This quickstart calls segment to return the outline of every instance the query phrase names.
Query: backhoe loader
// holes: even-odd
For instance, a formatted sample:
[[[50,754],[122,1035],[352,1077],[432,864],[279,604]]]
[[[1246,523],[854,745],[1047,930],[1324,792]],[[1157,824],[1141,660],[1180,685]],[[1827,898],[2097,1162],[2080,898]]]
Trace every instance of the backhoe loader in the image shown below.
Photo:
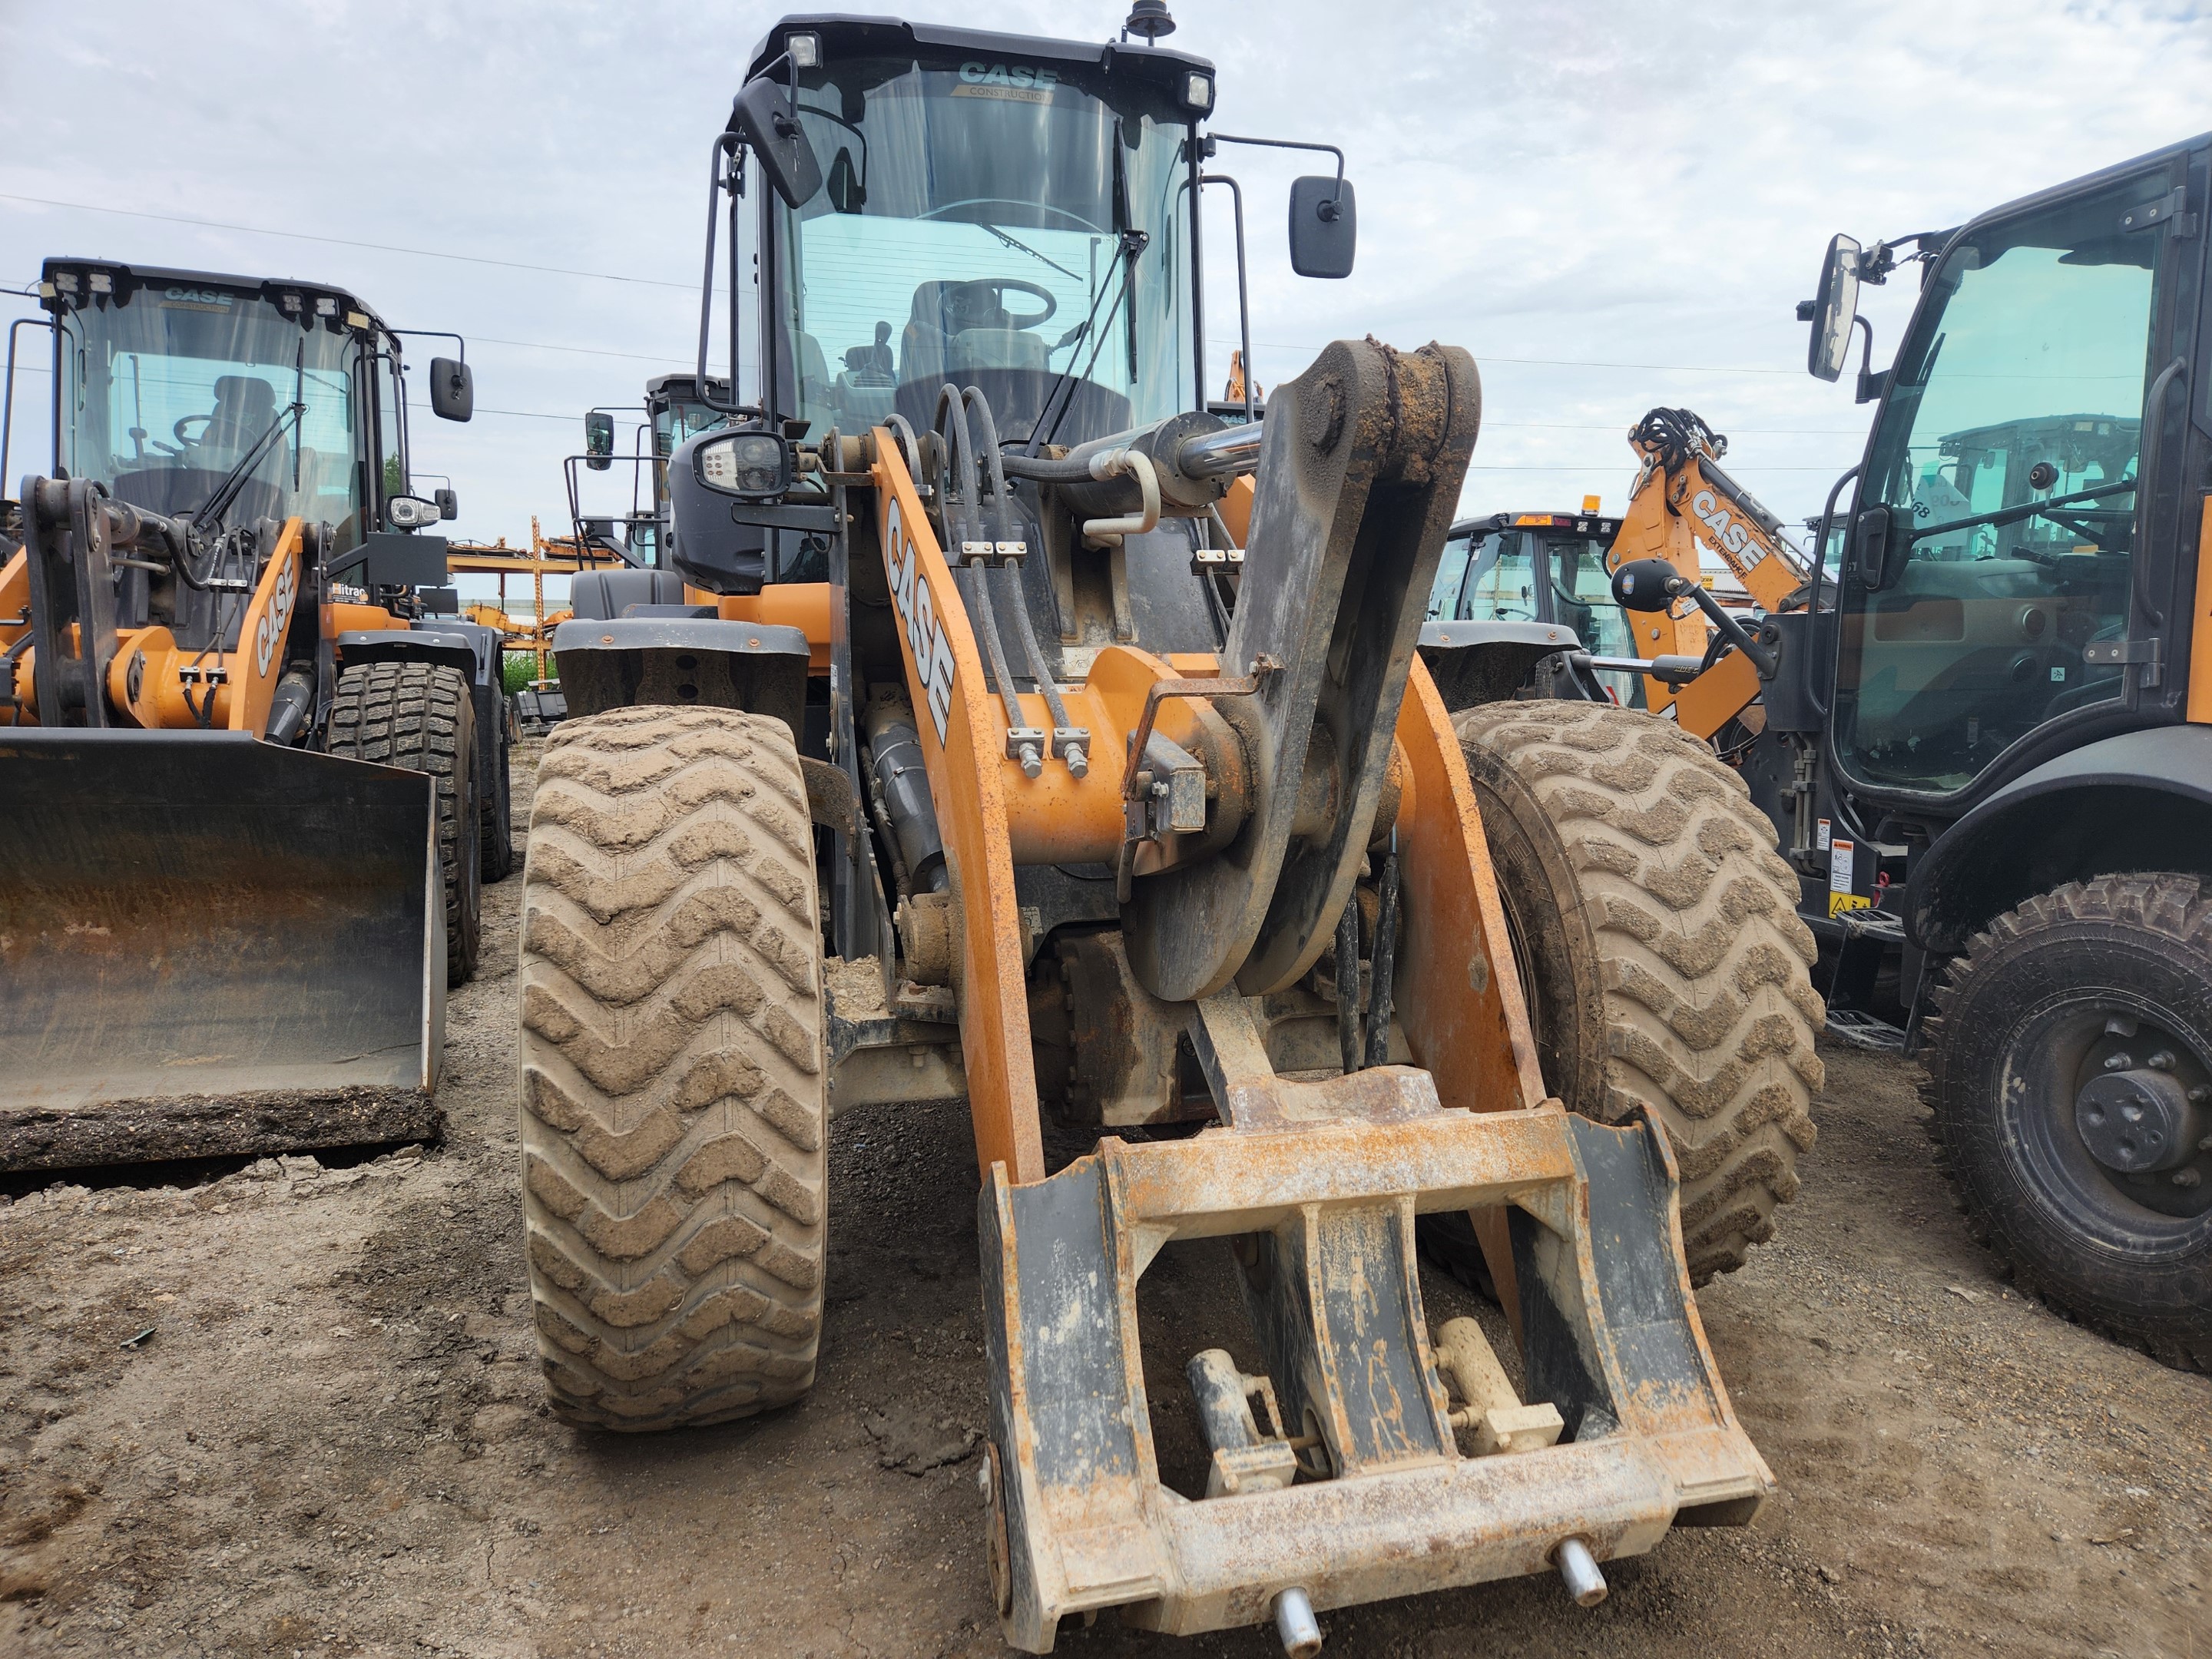
[[[1340,340],[1239,423],[1207,410],[1198,202],[1217,172],[1212,66],[1163,46],[1166,7],[1143,0],[1126,43],[1091,46],[875,19],[790,16],[769,31],[709,152],[732,295],[758,258],[758,312],[732,315],[727,424],[689,437],[669,459],[671,571],[604,573],[554,640],[571,717],[550,737],[531,811],[519,1011],[522,1179],[534,1317],[553,1411],[577,1425],[647,1431],[742,1417],[801,1399],[815,1378],[823,1318],[829,1118],[842,1110],[965,1100],[976,1155],[988,1429],[976,1462],[991,1595],[1012,1646],[1050,1652],[1062,1621],[1115,1607],[1123,1623],[1179,1634],[1272,1622],[1289,1654],[1319,1651],[1318,1612],[1384,1596],[1554,1571],[1585,1606],[1604,1596],[1603,1562],[1652,1549],[1674,1525],[1747,1523],[1774,1482],[1734,1414],[1697,1317],[1691,1276],[1738,1260],[1789,1180],[1799,1103],[1702,1076],[1680,1030],[1807,988],[1793,948],[1730,955],[1770,895],[1741,786],[1665,722],[1607,708],[1560,751],[1571,768],[1601,738],[1614,893],[1648,922],[1649,979],[1700,996],[1655,1008],[1631,1040],[1643,1085],[1571,1114],[1547,1089],[1462,742],[1415,646],[1480,419],[1480,379],[1467,352]],[[1180,1365],[1211,1461],[1174,1482],[1163,1470],[1139,1320],[1161,1251],[1202,1249],[1249,1313]],[[1417,1217],[1467,1217],[1521,1345],[1514,1378],[1471,1319],[1429,1328],[1413,1244]],[[1354,195],[1339,167],[1293,185],[1289,241],[1300,272],[1343,275],[1354,257]],[[1714,945],[1739,980],[1703,985]]]
[[[1774,577],[1761,625],[1690,660],[1674,690],[1685,726],[1711,731],[1755,694],[1761,730],[1735,757],[1800,878],[1800,913],[1828,951],[1830,1029],[1923,1057],[1936,1147],[1972,1225],[2020,1284],[2081,1321],[2184,1369],[2212,1368],[2212,347],[2203,318],[2212,136],[2200,137],[1990,210],[1960,227],[1872,245],[1836,237],[1799,319],[1812,324],[1809,369],[1836,380],[1860,330],[1859,402],[1879,402],[1863,458],[1829,492],[1809,563]],[[1644,629],[1705,629],[1694,586],[1622,536],[1613,584]],[[1892,368],[1876,373],[1856,291],[1906,263],[1922,266],[1920,295]],[[1685,424],[1663,472],[1696,465],[1711,434]],[[1668,485],[1666,507],[1707,518],[1714,507]],[[1752,536],[1778,537],[1778,526],[1735,514]],[[1687,536],[1680,516],[1652,539]]]
[[[401,338],[355,296],[329,286],[53,258],[38,289],[53,341],[52,472],[22,480],[21,543],[0,577],[0,1167],[14,1170],[420,1139],[434,1131],[445,990],[475,969],[479,886],[513,864],[506,809],[507,720],[495,634],[457,617],[442,538],[416,532],[453,514],[453,501],[410,494]],[[468,419],[473,385],[460,359],[433,359],[428,380],[436,414]]]

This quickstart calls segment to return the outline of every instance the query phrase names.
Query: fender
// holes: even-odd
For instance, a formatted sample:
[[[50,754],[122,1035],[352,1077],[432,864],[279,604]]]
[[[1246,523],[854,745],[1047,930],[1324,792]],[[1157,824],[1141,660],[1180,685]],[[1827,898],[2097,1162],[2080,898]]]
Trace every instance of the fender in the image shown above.
[[[2212,877],[2212,729],[2176,723],[2094,741],[2026,773],[1992,794],[1939,836],[1914,865],[1906,892],[1906,926],[1913,940],[1932,952],[1956,952],[1993,916],[2068,881],[2136,870],[2176,871]]]

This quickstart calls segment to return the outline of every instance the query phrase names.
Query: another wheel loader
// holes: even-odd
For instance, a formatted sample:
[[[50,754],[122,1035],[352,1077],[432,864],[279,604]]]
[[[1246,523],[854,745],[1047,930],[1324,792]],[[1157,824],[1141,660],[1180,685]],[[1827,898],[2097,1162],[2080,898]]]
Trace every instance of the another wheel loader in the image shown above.
[[[1696,1119],[1699,1161],[1754,1147],[1778,1196],[1795,1149],[1765,1126],[1796,1109],[1698,1074],[1680,1031],[1722,1009],[1657,1002],[1633,1034],[1649,1085],[1579,1116],[1545,1089],[1500,889],[1464,750],[1415,643],[1480,422],[1480,381],[1463,350],[1337,342],[1243,425],[1206,412],[1198,198],[1211,179],[1212,66],[1158,45],[1166,8],[1146,0],[1130,21],[1152,44],[1088,46],[872,19],[788,17],[769,32],[714,145],[713,224],[727,206],[733,294],[758,252],[757,391],[671,457],[672,605],[644,571],[609,573],[554,640],[571,716],[549,739],[531,812],[519,1017],[524,1196],[534,1311],[552,1406],[568,1421],[626,1431],[712,1423],[797,1401],[815,1380],[824,1307],[830,1118],[856,1107],[966,1099],[975,1143],[990,1425],[979,1464],[984,1547],[1006,1640],[1045,1653],[1072,1615],[1183,1633],[1273,1621],[1290,1654],[1319,1650],[1317,1609],[1549,1570],[1585,1605],[1603,1597],[1602,1561],[1650,1549],[1673,1525],[1746,1523],[1774,1483],[1730,1408],[1697,1318],[1672,1127]],[[1735,880],[1756,846],[1735,786],[1686,764],[1646,715],[1559,735],[1555,749],[1608,789],[1607,902],[1655,964],[1732,942],[1765,896]],[[1138,1336],[1146,1270],[1173,1241],[1215,1239],[1251,1317],[1188,1359],[1187,1376],[1212,1461],[1201,1492],[1163,1484]],[[1468,1215],[1522,1345],[1516,1384],[1471,1319],[1430,1330],[1414,1255],[1416,1217]],[[1339,171],[1298,180],[1290,210],[1295,267],[1341,276],[1353,258],[1353,192]],[[1716,1200],[1695,1224],[1699,1262],[1721,1266],[1766,1219]],[[1776,948],[1727,997],[1802,994],[1802,960]],[[1047,1115],[1093,1149],[1054,1168]]]
[[[308,1148],[423,1137],[434,1131],[445,992],[477,967],[479,882],[507,874],[506,713],[494,633],[457,619],[442,538],[415,532],[451,515],[451,503],[410,494],[401,338],[355,296],[327,286],[49,258],[39,291],[54,339],[53,474],[23,480],[21,546],[0,575],[0,1168],[18,1170]],[[466,420],[473,387],[460,360],[433,359],[428,376],[436,413]]]

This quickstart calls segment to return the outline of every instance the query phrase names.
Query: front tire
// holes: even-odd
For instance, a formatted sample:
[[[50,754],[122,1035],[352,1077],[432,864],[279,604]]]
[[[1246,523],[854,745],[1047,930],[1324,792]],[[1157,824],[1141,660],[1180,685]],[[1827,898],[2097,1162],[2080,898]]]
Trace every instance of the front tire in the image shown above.
[[[531,811],[523,892],[520,1056],[527,1261],[542,1362],[554,1410],[571,1422],[629,1431],[702,1425],[795,1401],[814,1382],[823,1297],[828,1084],[821,939],[808,802],[789,729],[776,719],[715,708],[636,707],[563,722],[549,738]]]
[[[330,714],[330,753],[428,774],[435,788],[438,853],[443,890],[448,986],[458,987],[474,976],[480,954],[481,874],[477,830],[479,811],[476,722],[470,686],[458,670],[422,662],[390,661],[358,665],[345,671],[339,680]]]
[[[1972,1229],[2024,1287],[2088,1325],[2184,1370],[2212,1370],[2212,903],[2193,875],[2124,874],[2063,885],[1996,918],[1952,966],[1925,1027],[1931,1128]]]
[[[1824,1076],[1814,1044],[1823,1010],[1808,975],[1816,946],[1795,910],[1798,881],[1775,852],[1773,831],[1736,774],[1674,722],[1604,702],[1533,701],[1483,704],[1454,717],[1492,858],[1546,1087],[1578,1114],[1613,1123],[1647,1106],[1666,1127],[1680,1171],[1679,1199],[1685,1250],[1693,1284],[1741,1266],[1751,1246],[1772,1236],[1774,1212],[1797,1192],[1796,1159],[1816,1139],[1809,1104]]]

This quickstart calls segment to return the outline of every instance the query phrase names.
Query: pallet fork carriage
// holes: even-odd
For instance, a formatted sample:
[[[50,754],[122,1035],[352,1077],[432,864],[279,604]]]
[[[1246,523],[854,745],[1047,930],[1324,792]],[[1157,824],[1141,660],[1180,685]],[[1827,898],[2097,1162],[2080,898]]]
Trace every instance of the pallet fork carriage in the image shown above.
[[[1746,1522],[1774,1482],[1730,1410],[1692,1302],[1670,1129],[1648,1114],[1595,1122],[1548,1098],[1462,741],[1414,647],[1480,420],[1480,382],[1466,352],[1339,341],[1244,425],[1186,408],[1125,352],[1129,319],[1068,374],[1035,327],[1058,301],[1047,266],[1101,319],[1125,283],[1185,283],[1209,64],[1161,48],[1088,47],[876,21],[798,17],[771,33],[717,154],[740,154],[760,199],[770,381],[763,399],[674,450],[668,554],[690,587],[680,607],[616,580],[554,640],[571,716],[550,738],[532,815],[520,1005],[525,1200],[535,1312],[553,1405],[572,1421],[625,1430],[711,1422],[787,1403],[812,1383],[822,1326],[828,1117],[861,1104],[965,1097],[976,1147],[990,1427],[981,1467],[987,1549],[1006,1638],[1049,1652],[1062,1619],[1115,1607],[1125,1622],[1182,1634],[1273,1620],[1290,1652],[1318,1651],[1317,1608],[1553,1569],[1585,1603],[1604,1594],[1599,1562],[1650,1549],[1672,1525]],[[1173,1242],[1220,1238],[1251,1319],[1189,1360],[1212,1469],[1202,1498],[1162,1480],[1137,1329],[1144,1272]],[[1431,1331],[1414,1260],[1417,1217],[1470,1213],[1523,1352],[1517,1391],[1471,1321]],[[793,325],[809,239],[860,248],[886,219],[917,247],[906,335],[866,313]],[[1318,252],[1292,216],[1300,268],[1348,269],[1350,186],[1322,177],[1293,194],[1326,232]],[[1100,165],[1022,216],[1048,123]],[[937,146],[909,170],[861,154],[881,109]],[[1053,219],[1122,226],[1088,279]],[[1096,1150],[1056,1170],[1046,1158],[1045,1118],[1088,1127]],[[1038,277],[978,273],[1026,246]]]

